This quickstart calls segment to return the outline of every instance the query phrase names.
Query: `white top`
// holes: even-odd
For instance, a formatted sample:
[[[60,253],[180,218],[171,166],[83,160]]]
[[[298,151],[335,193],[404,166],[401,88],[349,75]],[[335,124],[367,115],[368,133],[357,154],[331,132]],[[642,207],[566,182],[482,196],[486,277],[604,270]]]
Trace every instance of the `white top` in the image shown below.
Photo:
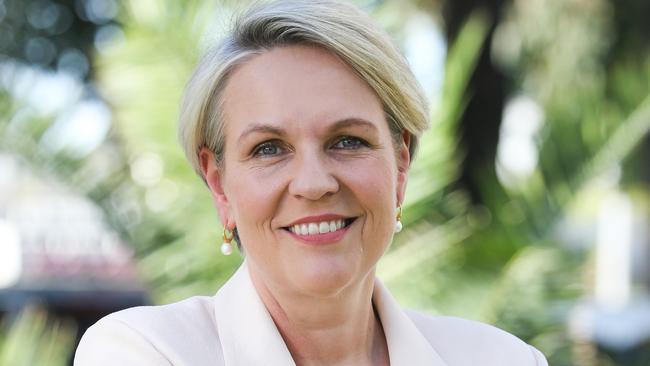
[[[207,366],[296,365],[269,313],[255,290],[245,262],[214,297],[198,296],[168,305],[135,307],[108,315],[87,330],[77,349],[74,362],[75,366],[121,365],[126,366],[172,365],[177,366]],[[401,309],[385,287],[376,279],[373,295],[373,300],[385,333],[391,365],[422,366],[426,365],[445,366],[491,366],[549,366],[540,352],[512,335],[490,325],[451,317],[432,317]]]

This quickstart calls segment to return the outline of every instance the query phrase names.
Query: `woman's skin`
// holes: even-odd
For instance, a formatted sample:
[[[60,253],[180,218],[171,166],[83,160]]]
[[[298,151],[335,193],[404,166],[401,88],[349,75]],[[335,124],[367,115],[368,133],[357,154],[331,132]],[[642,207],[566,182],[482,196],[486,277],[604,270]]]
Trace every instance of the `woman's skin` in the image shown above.
[[[250,59],[233,72],[224,90],[224,114],[226,141],[223,166],[217,166],[212,153],[205,147],[200,152],[201,166],[223,224],[230,229],[237,228],[245,250],[252,281],[298,365],[388,365],[388,351],[381,325],[373,309],[372,296],[376,264],[392,240],[396,208],[403,198],[409,162],[408,135],[404,133],[397,147],[391,135],[381,103],[371,88],[343,62],[325,50],[311,46],[287,46],[272,49]],[[288,228],[297,221],[328,222],[338,219],[354,220],[349,226],[331,233],[300,235],[290,232]]]

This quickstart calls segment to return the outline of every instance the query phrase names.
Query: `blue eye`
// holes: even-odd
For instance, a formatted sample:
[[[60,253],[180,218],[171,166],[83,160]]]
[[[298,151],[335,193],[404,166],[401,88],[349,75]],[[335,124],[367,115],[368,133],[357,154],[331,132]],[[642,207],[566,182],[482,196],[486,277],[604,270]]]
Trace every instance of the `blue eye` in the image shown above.
[[[268,141],[259,145],[254,149],[253,154],[255,156],[265,157],[274,156],[281,154],[282,150],[280,146],[278,146],[277,142],[272,141]]]
[[[352,150],[362,148],[360,147],[368,146],[366,142],[358,138],[353,137],[349,136],[345,136],[337,141],[333,146],[334,147],[338,149]]]

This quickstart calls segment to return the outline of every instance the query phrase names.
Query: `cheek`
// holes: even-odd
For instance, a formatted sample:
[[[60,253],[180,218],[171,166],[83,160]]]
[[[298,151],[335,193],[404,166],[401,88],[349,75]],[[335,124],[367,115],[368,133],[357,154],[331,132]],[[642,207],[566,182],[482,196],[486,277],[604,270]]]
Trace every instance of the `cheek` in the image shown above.
[[[391,165],[391,161],[385,158],[379,158],[375,159],[369,159],[353,167],[346,168],[348,180],[353,183],[350,184],[358,196],[363,198],[364,202],[373,201],[373,205],[391,205],[395,202],[397,177],[395,164]]]
[[[281,196],[282,189],[280,180],[266,176],[262,176],[253,172],[247,172],[245,168],[238,168],[241,173],[235,176],[229,177],[228,184],[230,188],[229,193],[232,211],[241,236],[246,237],[252,235],[258,237],[271,229],[271,222],[276,212]]]
[[[394,227],[396,200],[397,181],[396,167],[390,164],[392,161],[388,159],[379,159],[366,162],[348,170],[346,180],[355,200],[361,205],[366,214],[363,231],[363,236],[368,239],[367,241],[375,242],[384,238],[390,238]]]

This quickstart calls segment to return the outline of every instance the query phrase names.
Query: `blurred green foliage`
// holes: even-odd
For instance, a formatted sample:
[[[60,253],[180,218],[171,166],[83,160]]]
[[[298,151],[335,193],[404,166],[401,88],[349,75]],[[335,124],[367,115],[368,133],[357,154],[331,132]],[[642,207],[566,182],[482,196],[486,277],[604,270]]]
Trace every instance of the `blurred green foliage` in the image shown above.
[[[18,315],[17,319],[13,320],[11,326],[7,324],[2,324],[0,335],[0,365],[25,366],[41,365],[56,366],[63,366],[68,364],[74,345],[75,328],[73,324],[49,316],[42,310],[35,308],[26,308]]]

